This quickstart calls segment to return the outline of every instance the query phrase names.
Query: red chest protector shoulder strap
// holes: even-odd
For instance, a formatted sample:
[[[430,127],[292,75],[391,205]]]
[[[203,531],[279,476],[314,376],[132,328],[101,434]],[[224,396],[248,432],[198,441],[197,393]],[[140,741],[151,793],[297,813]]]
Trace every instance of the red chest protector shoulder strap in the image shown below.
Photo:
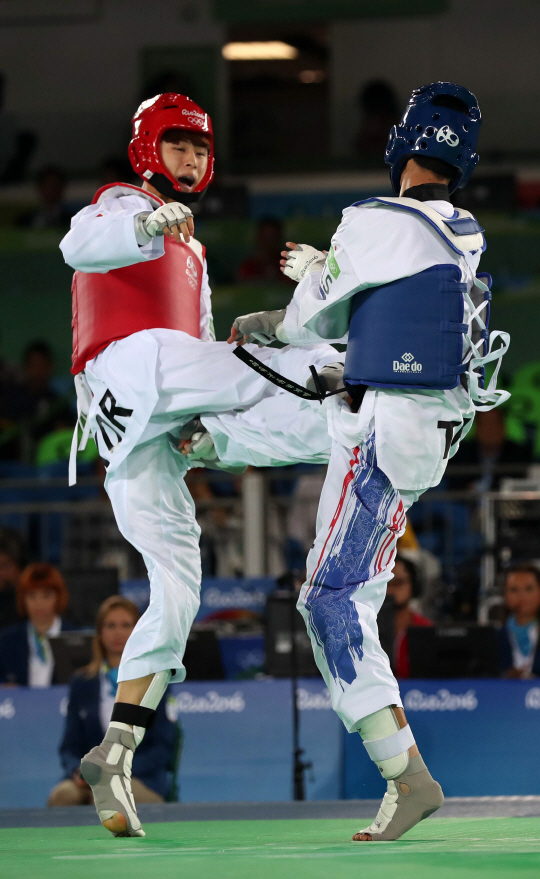
[[[72,373],[76,374],[84,369],[86,362],[94,357],[110,343],[145,329],[162,328],[183,331],[196,338],[200,337],[200,302],[203,272],[204,248],[194,239],[187,245],[165,237],[165,253],[162,257],[103,273],[87,273],[75,271],[72,288],[73,322],[73,354]]]

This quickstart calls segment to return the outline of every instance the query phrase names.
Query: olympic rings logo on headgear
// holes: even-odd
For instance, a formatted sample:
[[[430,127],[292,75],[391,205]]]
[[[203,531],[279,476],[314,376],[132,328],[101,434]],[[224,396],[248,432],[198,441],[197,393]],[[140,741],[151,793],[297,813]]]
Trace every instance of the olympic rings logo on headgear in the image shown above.
[[[194,125],[198,126],[202,128],[206,128],[206,121],[203,117],[201,120],[198,115],[196,116],[190,116],[187,121],[191,124]]]
[[[451,147],[457,147],[459,144],[459,136],[447,125],[443,125],[438,131],[435,139],[439,142],[445,142]]]

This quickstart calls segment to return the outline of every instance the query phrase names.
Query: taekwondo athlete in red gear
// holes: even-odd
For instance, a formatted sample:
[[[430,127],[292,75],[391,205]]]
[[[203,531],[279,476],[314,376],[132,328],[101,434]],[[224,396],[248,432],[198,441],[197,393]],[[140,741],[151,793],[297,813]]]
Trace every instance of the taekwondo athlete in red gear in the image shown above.
[[[130,636],[122,656],[115,709],[103,743],[82,760],[81,772],[92,788],[100,820],[113,834],[143,835],[130,788],[131,759],[171,679],[182,681],[186,674],[182,660],[189,631],[199,606],[200,578],[199,530],[192,500],[182,478],[191,464],[177,449],[183,427],[198,414],[243,411],[234,418],[233,432],[238,465],[250,464],[249,445],[258,443],[250,410],[260,407],[269,429],[262,440],[274,464],[304,460],[327,461],[330,441],[317,404],[288,397],[236,359],[225,342],[215,343],[204,248],[193,238],[193,215],[187,204],[201,196],[213,176],[214,149],[211,119],[188,97],[166,93],[143,103],[133,118],[133,137],[128,150],[133,167],[145,179],[141,187],[118,183],[100,189],[91,205],[79,211],[61,245],[65,261],[76,270],[73,283],[73,369],[83,430],[82,447],[91,430],[107,469],[106,486],[120,531],[141,553],[149,571],[151,602]],[[336,350],[325,344],[303,351],[297,347],[267,352],[267,364],[293,380],[304,381],[312,362],[320,368],[336,358]],[[294,422],[297,434],[291,438],[279,421]],[[77,436],[75,432],[70,481],[73,481]],[[284,404],[272,409],[270,402],[279,396]],[[242,424],[249,434],[242,452]],[[228,426],[218,428],[223,440]]]
[[[307,560],[307,578],[297,604],[306,623],[318,665],[330,691],[333,706],[349,732],[359,732],[369,755],[389,784],[375,822],[353,837],[360,842],[396,839],[442,805],[442,791],[423,763],[404,713],[397,682],[378,638],[377,620],[394,564],[397,540],[405,528],[407,510],[420,494],[440,482],[448,462],[473,423],[475,410],[492,408],[508,398],[508,392],[496,390],[497,367],[488,387],[484,388],[485,363],[499,362],[509,343],[508,333],[488,333],[490,278],[476,274],[485,243],[482,227],[468,211],[454,209],[449,194],[466,183],[478,161],[476,147],[481,115],[475,96],[460,85],[438,82],[413,91],[401,122],[391,130],[386,156],[395,197],[371,198],[346,208],[327,257],[310,246],[290,243],[281,264],[285,273],[299,283],[276,332],[281,340],[297,346],[323,339],[348,343],[342,376],[325,368],[321,375],[334,389],[344,385],[350,397],[330,396],[324,404],[333,450],[319,505],[316,540]],[[234,322],[230,341],[250,341],[263,322],[270,333],[268,312],[242,316]]]

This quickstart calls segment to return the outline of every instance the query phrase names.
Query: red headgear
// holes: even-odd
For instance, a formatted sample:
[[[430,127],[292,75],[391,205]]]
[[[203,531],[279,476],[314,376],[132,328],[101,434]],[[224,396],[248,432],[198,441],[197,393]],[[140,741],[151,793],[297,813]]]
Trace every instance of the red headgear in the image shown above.
[[[133,134],[128,150],[132,166],[136,173],[148,180],[154,178],[153,183],[160,193],[168,197],[176,198],[175,192],[182,192],[181,187],[177,179],[169,173],[162,162],[159,148],[163,134],[170,129],[176,129],[199,133],[209,140],[209,155],[206,173],[191,193],[182,193],[182,202],[196,200],[211,182],[214,172],[214,152],[212,123],[210,117],[194,102],[186,96],[172,93],[158,95],[141,103],[132,120]]]

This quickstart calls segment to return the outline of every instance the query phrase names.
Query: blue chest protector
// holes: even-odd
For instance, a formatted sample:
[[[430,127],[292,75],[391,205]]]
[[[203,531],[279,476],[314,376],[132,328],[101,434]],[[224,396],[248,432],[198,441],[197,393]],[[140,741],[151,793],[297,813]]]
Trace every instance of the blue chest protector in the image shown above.
[[[462,280],[459,266],[453,263],[435,265],[417,274],[355,294],[352,302],[344,380],[348,386],[363,385],[385,388],[407,388],[442,390],[455,388],[460,382],[472,384],[473,395],[482,396],[486,362],[500,358],[505,351],[488,352],[489,299],[490,276],[479,276],[470,293]],[[428,205],[406,198],[372,198],[353,206],[376,204],[413,213],[429,224],[456,253],[461,254],[486,249],[482,228],[470,213],[456,210],[452,219],[445,218]],[[504,351],[508,347],[509,337],[502,333]],[[495,392],[499,400],[504,392]],[[469,308],[466,320],[465,302]]]
[[[385,388],[450,389],[456,387],[467,367],[463,362],[463,338],[469,329],[464,320],[464,295],[467,285],[462,282],[460,268],[455,264],[433,266],[418,274],[358,293],[353,297],[344,377],[345,383],[353,386],[359,384]]]

